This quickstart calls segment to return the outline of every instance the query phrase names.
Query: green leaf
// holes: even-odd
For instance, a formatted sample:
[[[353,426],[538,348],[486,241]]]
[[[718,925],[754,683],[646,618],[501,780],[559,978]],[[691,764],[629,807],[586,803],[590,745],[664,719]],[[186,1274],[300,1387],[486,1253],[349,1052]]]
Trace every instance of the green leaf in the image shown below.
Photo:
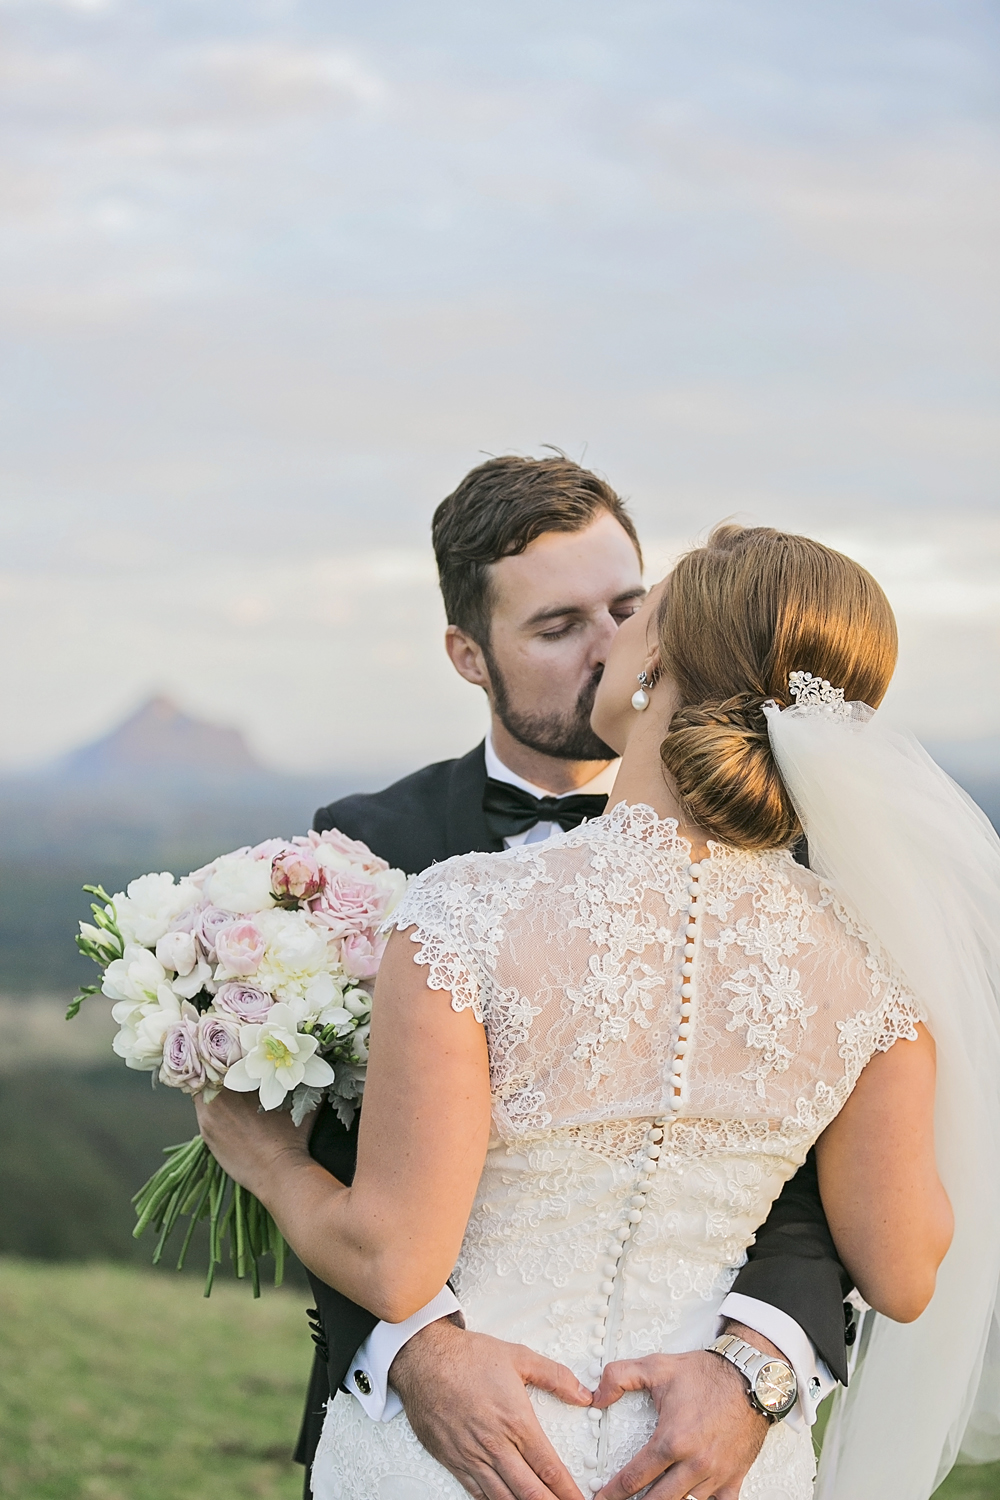
[[[67,1010],[65,1020],[71,1020],[77,1015],[84,1000],[99,992],[100,988],[98,985],[89,985],[82,987],[80,992],[71,1002]]]

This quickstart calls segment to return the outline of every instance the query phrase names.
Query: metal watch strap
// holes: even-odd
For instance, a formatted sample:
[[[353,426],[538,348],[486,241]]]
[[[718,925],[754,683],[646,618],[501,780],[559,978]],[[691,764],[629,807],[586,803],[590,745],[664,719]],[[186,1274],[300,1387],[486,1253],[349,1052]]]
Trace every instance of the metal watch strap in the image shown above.
[[[735,1335],[724,1335],[708,1346],[709,1351],[717,1353],[735,1366],[749,1381],[749,1394],[753,1405],[772,1421],[780,1420],[787,1412],[777,1415],[762,1408],[754,1398],[755,1383],[758,1375],[765,1366],[772,1363],[781,1363],[791,1368],[787,1361],[776,1356],[763,1353]]]

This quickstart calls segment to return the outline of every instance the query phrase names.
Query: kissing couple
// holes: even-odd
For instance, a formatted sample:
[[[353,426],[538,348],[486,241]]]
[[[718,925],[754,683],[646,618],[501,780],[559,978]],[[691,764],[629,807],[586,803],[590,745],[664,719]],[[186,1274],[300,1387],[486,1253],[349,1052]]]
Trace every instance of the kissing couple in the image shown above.
[[[607,482],[563,458],[501,458],[475,468],[436,511],[433,532],[454,667],[488,694],[491,732],[468,756],[424,768],[378,794],[347,797],[316,814],[316,829],[335,827],[416,876],[397,910],[375,990],[364,1110],[350,1132],[324,1107],[310,1132],[227,1091],[198,1108],[202,1132],[221,1165],[265,1204],[312,1277],[317,1353],[299,1452],[314,1500],[624,1500],[639,1493],[670,1500],[926,1500],[956,1459],[1000,1456],[1000,1342],[992,1332],[1000,1267],[1000,844],[987,821],[914,742],[883,728],[876,713],[896,667],[896,624],[882,589],[856,562],[812,540],[767,529],[721,525],[647,594],[635,525]],[[820,1399],[840,1386],[817,1479],[811,1430]],[[847,1294],[870,1311],[849,1372]]]

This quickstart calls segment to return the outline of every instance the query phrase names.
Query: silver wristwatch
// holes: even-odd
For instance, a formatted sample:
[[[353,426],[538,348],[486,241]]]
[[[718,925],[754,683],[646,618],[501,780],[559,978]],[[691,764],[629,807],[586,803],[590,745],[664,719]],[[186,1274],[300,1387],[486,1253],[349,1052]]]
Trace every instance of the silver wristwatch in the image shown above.
[[[789,1413],[797,1400],[797,1381],[793,1368],[784,1360],[761,1352],[735,1335],[724,1335],[707,1347],[734,1365],[749,1381],[749,1397],[751,1404],[773,1422],[779,1421]]]

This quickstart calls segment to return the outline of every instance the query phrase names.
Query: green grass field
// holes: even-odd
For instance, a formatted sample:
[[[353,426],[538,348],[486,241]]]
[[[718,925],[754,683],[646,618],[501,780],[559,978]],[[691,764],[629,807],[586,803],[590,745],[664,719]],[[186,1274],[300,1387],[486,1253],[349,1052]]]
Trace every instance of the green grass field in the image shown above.
[[[312,1351],[304,1314],[305,1294],[267,1288],[256,1303],[246,1287],[223,1283],[204,1301],[199,1276],[172,1277],[122,1266],[46,1264],[0,1259],[0,1495],[11,1500],[291,1500],[301,1494],[303,1469],[291,1462]]]
[[[222,1283],[206,1303],[198,1276],[172,1277],[119,1265],[40,1263],[0,1258],[0,1495],[6,1500],[298,1500],[303,1471],[290,1461],[312,1350],[303,1313],[305,1294],[267,1289],[256,1303],[245,1287]],[[1000,1500],[1000,1466],[956,1470],[937,1495],[940,1500]]]

